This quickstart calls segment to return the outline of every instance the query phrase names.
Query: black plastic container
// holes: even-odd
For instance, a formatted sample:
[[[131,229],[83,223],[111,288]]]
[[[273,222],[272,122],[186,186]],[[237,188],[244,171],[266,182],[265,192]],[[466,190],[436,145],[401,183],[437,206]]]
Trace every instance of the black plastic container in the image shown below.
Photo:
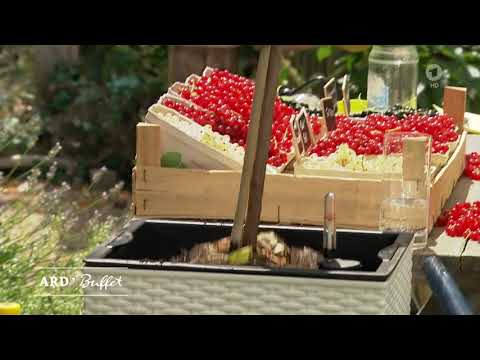
[[[306,270],[253,266],[199,265],[169,262],[168,259],[178,254],[181,249],[188,249],[198,243],[217,240],[230,234],[233,223],[157,220],[133,220],[118,236],[97,247],[93,253],[85,259],[85,267],[117,267],[137,269],[204,272],[239,274],[253,274],[275,276],[301,277],[371,281],[386,281],[393,272],[413,239],[413,234],[400,234],[346,230],[337,230],[337,249],[330,256],[361,261],[362,268],[358,270]],[[269,225],[260,225],[260,231],[274,231],[290,245],[299,246],[309,246],[316,249],[321,249],[323,231],[321,227]]]

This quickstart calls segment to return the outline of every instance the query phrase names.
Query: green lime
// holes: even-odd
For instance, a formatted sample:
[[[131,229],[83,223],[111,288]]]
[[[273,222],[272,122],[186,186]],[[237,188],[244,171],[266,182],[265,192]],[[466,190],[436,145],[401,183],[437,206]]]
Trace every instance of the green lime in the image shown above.
[[[229,254],[228,259],[228,263],[231,265],[245,265],[250,263],[253,256],[252,246],[246,246],[234,251]]]
[[[176,152],[166,152],[161,158],[161,165],[162,167],[171,168],[180,168],[182,167],[182,163],[181,161],[182,157],[180,153]]]

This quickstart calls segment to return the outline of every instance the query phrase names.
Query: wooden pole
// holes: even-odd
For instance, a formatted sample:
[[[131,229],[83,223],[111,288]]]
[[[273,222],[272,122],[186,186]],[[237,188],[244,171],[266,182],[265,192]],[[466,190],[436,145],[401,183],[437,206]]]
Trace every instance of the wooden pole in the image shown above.
[[[261,104],[263,101],[265,87],[266,73],[270,56],[270,47],[262,47],[257,68],[257,74],[255,86],[255,92],[247,141],[247,150],[245,154],[240,187],[231,238],[233,243],[238,246],[242,245],[243,235],[249,196],[250,186],[253,169],[253,165],[258,138],[259,127],[260,123],[258,114],[261,109]]]
[[[255,245],[261,212],[266,166],[271,135],[273,108],[276,95],[276,90],[281,61],[281,54],[279,46],[264,46],[261,51],[257,71],[255,93],[247,143],[247,150],[245,156],[234,224],[232,231],[232,242],[238,245]]]

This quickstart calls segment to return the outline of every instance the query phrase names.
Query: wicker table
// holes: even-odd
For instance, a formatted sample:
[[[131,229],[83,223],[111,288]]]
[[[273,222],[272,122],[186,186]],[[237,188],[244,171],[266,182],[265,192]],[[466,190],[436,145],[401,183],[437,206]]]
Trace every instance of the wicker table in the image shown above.
[[[430,301],[431,293],[427,285],[421,266],[421,257],[425,255],[432,254],[439,256],[456,279],[460,288],[471,303],[476,313],[480,315],[480,270],[480,243],[472,241],[468,241],[462,238],[454,238],[447,236],[443,228],[434,228],[429,237],[426,249],[417,251],[415,260],[414,271],[414,300],[420,309],[424,307],[423,313],[433,313],[438,310],[435,304]],[[473,181],[466,177],[462,177],[459,181],[454,190],[445,207],[450,208],[457,202],[473,201],[480,200],[480,182]],[[480,135],[469,135],[467,139],[467,153],[475,151],[480,152]]]

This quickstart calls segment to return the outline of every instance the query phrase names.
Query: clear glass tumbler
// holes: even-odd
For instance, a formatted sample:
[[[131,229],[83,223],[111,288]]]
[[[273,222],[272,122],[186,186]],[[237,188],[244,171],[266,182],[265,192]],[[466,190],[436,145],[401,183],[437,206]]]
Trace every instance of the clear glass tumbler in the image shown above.
[[[431,137],[423,134],[404,132],[393,132],[385,134],[384,153],[385,165],[383,175],[383,181],[385,196],[381,205],[380,218],[380,229],[389,232],[404,232],[417,233],[426,238],[428,226],[428,219],[430,195],[431,155]]]

